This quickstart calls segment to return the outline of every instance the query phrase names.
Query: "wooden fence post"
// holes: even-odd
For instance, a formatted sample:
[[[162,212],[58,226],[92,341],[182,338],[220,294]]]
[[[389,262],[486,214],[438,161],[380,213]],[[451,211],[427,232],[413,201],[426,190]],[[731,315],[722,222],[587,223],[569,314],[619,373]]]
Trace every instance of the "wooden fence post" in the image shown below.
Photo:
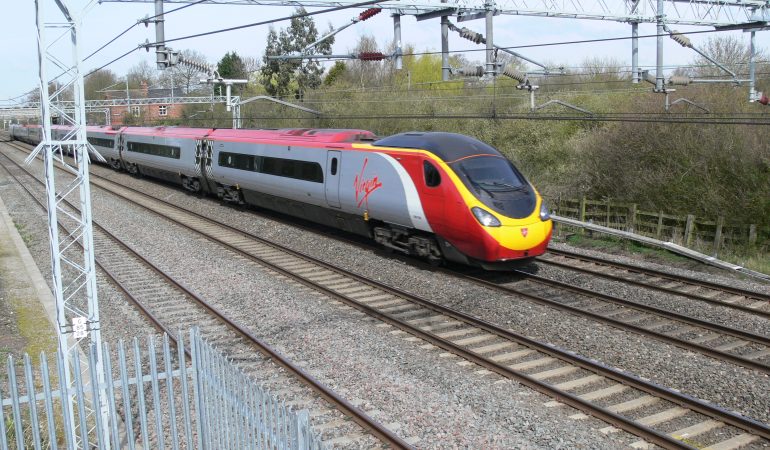
[[[695,215],[689,214],[687,216],[685,228],[684,233],[684,243],[685,247],[689,247],[692,239],[692,235],[694,230]]]
[[[661,210],[658,215],[658,220],[656,233],[656,237],[659,239],[661,238],[663,226],[663,213]]]
[[[579,219],[581,222],[585,222],[586,214],[586,200],[585,196],[582,196],[580,201],[579,210]],[[585,230],[586,229],[582,228],[580,230],[580,234],[584,234]]]
[[[606,220],[606,227],[610,227],[611,207],[611,201],[608,197],[607,201]]]
[[[713,246],[713,255],[711,256],[717,257],[719,249],[721,245],[722,236],[722,232],[724,224],[724,217],[719,215],[716,224],[715,236]]]
[[[752,245],[756,245],[757,239],[757,228],[756,224],[751,224],[749,227],[749,245],[754,246]]]
[[[627,232],[635,232],[636,228],[637,212],[637,204],[633,203],[629,208],[628,216],[627,221]]]

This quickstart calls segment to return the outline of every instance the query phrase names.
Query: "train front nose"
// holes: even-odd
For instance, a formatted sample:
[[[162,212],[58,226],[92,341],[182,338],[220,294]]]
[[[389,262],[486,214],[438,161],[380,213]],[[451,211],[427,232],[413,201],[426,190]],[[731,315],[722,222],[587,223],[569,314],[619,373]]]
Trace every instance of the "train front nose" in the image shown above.
[[[493,261],[501,261],[539,256],[545,252],[552,233],[552,220],[543,221],[538,220],[528,224],[506,225],[485,229],[489,236],[486,243],[488,260]]]

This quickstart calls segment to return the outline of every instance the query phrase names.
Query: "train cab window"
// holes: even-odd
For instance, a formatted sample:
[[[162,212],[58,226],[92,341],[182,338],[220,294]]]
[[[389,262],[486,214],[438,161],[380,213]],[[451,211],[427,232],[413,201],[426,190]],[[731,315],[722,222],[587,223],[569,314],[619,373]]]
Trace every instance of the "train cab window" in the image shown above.
[[[441,181],[441,177],[439,172],[437,168],[431,163],[427,161],[424,161],[424,174],[425,182],[428,187],[436,187],[440,185]]]
[[[331,175],[336,175],[337,173],[338,163],[338,159],[336,158],[332,158],[331,167]]]

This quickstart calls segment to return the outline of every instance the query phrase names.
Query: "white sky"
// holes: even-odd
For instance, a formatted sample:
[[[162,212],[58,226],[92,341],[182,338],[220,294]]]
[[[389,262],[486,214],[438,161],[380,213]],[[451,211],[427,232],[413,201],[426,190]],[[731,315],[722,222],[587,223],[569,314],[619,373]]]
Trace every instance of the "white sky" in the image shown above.
[[[6,2],[0,23],[0,60],[5,65],[0,81],[0,101],[22,94],[36,86],[37,70],[37,53],[34,2],[15,0]],[[630,35],[630,25],[616,22],[510,16],[496,16],[494,36],[496,45],[509,46],[626,36]],[[212,5],[193,6],[166,16],[166,38],[170,39],[200,32],[229,27],[291,15],[293,8],[286,7]],[[155,13],[152,3],[103,3],[94,5],[85,16],[81,37],[83,55],[89,54],[139,19]],[[171,43],[173,49],[194,49],[204,54],[210,63],[215,63],[228,51],[235,51],[242,56],[262,57],[268,29],[264,26]],[[517,50],[535,60],[578,67],[586,57],[612,57],[630,65],[631,41],[623,41],[555,46]],[[386,10],[374,17],[347,29],[337,35],[334,53],[348,53],[360,35],[373,35],[383,48],[394,38],[392,20]],[[417,51],[440,50],[440,25],[438,19],[418,22],[411,16],[403,16],[402,21],[402,42],[415,44]],[[143,42],[156,40],[153,25],[147,28],[139,25],[84,64],[86,71],[98,67]],[[348,10],[313,17],[321,33],[331,24],[336,28],[348,23],[361,10]],[[688,64],[696,54],[683,48],[670,39],[665,39],[665,65]],[[154,53],[140,50],[108,67],[120,76],[143,59],[154,64]],[[640,39],[639,63],[644,66],[655,65],[655,39]],[[481,48],[450,31],[450,50]],[[48,21],[58,20],[58,9],[52,0],[42,0],[49,11]],[[484,34],[484,19],[459,24]],[[770,33],[757,33],[758,48],[770,47]],[[654,24],[640,24],[639,35],[655,34]],[[692,42],[697,46],[714,34],[691,35]],[[82,8],[86,0],[69,0],[73,8]],[[748,44],[748,33],[731,32]],[[483,60],[482,52],[468,54],[471,59]],[[166,12],[181,4],[165,4]],[[275,24],[276,29],[287,26],[288,21]],[[694,30],[687,27],[676,27],[681,31]]]

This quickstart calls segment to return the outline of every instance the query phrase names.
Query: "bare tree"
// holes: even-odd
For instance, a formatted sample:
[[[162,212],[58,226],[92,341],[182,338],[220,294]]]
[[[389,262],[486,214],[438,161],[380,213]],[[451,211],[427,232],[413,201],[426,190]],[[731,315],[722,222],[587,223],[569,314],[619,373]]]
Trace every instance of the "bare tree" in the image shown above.
[[[141,61],[129,69],[126,76],[129,86],[129,88],[134,89],[141,87],[143,82],[150,86],[156,82],[156,69],[145,60]]]
[[[197,69],[188,65],[179,64],[169,70],[170,77],[176,87],[182,88],[185,94],[191,92],[194,86],[198,85],[202,75],[207,76]],[[203,54],[195,50],[187,49],[181,51],[182,58],[186,61],[190,61],[208,65],[208,62]]]
[[[737,74],[747,74],[750,51],[749,46],[743,43],[739,38],[729,35],[709,37],[705,45],[698,47],[711,57],[732,71]],[[727,73],[702,56],[698,55],[692,60],[692,67],[676,71],[678,75],[686,75],[697,78],[723,77],[728,75]],[[766,52],[758,50],[755,55],[755,60],[767,60]]]
[[[258,58],[251,56],[245,56],[241,58],[245,71],[250,82],[255,83],[259,80],[261,66],[261,62]]]
[[[596,57],[588,57],[583,60],[579,73],[583,79],[601,81],[619,81],[628,78],[625,70],[626,66],[621,60],[611,57],[594,56]]]
[[[86,100],[94,100],[103,98],[104,94],[100,91],[113,85],[118,82],[118,77],[113,72],[108,69],[100,69],[84,79],[84,92]]]
[[[347,68],[345,75],[350,83],[364,87],[367,85],[379,85],[381,82],[383,65],[381,61],[372,61],[352,60],[346,64]],[[380,52],[376,39],[370,35],[360,36],[354,49],[350,50],[351,53],[355,54]]]

